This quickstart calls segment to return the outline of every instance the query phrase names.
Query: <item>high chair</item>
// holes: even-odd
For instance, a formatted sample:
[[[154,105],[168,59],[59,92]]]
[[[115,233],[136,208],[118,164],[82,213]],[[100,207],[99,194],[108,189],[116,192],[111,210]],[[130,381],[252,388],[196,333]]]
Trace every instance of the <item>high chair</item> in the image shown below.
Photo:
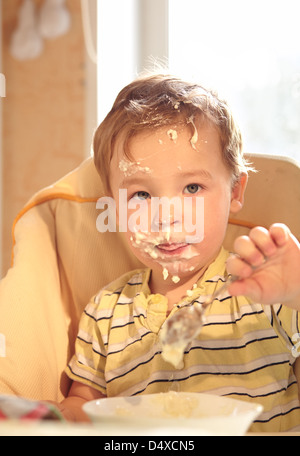
[[[97,199],[105,195],[91,157],[78,168],[51,186],[35,194],[15,220],[13,227],[13,253],[12,266],[0,284],[0,394],[11,394],[33,399],[61,401],[68,393],[69,381],[63,371],[72,354],[80,315],[90,298],[103,286],[127,271],[142,266],[131,254],[120,233],[99,233],[96,228],[96,221],[99,211],[96,207]],[[258,172],[250,175],[244,207],[237,217],[230,220],[224,246],[231,250],[233,241],[237,236],[248,232],[250,228],[257,225],[268,226],[274,222],[285,222],[300,240],[300,215],[298,210],[300,199],[300,168],[296,163],[286,158],[252,155],[250,159]]]

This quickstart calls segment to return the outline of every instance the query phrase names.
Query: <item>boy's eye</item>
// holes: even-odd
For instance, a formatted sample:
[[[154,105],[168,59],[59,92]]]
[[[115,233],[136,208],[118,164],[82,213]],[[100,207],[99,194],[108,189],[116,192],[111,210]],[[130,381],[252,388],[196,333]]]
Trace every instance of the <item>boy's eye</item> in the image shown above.
[[[150,194],[148,192],[144,191],[139,191],[135,193],[132,197],[133,198],[142,200],[146,200],[146,199],[150,198]]]
[[[200,189],[201,191],[201,186],[197,184],[190,184],[186,186],[184,190],[184,193],[188,193],[193,194],[197,193]]]

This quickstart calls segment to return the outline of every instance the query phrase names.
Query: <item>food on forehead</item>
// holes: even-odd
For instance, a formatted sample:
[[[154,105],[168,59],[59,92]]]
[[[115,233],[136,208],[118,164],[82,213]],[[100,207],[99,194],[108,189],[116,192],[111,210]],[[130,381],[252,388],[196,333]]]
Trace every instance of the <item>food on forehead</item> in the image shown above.
[[[194,129],[194,132],[192,138],[190,140],[191,145],[196,151],[196,147],[195,144],[197,143],[198,139],[198,131],[194,122],[194,117],[192,116],[188,119],[188,123],[191,123]]]
[[[194,117],[192,114],[187,120],[187,124],[191,124],[193,128],[194,129],[193,134],[190,140],[190,143],[193,149],[197,150],[196,148],[196,144],[198,141],[199,137],[197,128],[194,121]],[[172,129],[169,129],[167,132],[168,137],[169,135],[170,140],[174,141],[176,143],[177,137],[178,139],[178,134],[176,130]],[[161,139],[159,139],[159,143],[161,144],[163,143]],[[178,109],[179,104],[178,106],[174,109]]]
[[[119,169],[123,172],[126,177],[130,176],[138,172],[143,172],[148,174],[151,173],[151,169],[149,167],[145,167],[141,166],[140,162],[131,162],[127,160],[122,159],[119,163]]]
[[[177,131],[173,129],[169,129],[167,132],[167,134],[172,141],[176,142],[176,141],[178,137]]]

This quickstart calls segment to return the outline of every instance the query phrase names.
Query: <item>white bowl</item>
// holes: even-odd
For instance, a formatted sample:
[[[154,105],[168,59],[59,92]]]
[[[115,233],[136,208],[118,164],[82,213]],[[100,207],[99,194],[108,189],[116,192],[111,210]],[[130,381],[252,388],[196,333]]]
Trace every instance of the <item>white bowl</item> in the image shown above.
[[[86,403],[83,407],[85,413],[89,416],[93,423],[101,424],[101,428],[108,435],[218,435],[244,435],[254,420],[262,412],[263,408],[260,404],[246,402],[225,397],[199,393],[179,393],[171,391],[167,393],[162,393],[129,397],[117,397],[100,399]]]

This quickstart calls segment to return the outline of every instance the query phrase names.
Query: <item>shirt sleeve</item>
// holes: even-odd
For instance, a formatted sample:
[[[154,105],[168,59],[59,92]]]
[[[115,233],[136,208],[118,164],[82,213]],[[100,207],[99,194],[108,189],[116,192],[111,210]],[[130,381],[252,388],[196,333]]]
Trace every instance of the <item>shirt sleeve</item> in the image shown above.
[[[101,321],[105,321],[105,317],[102,317],[98,302],[99,298],[97,297],[92,299],[85,309],[80,320],[78,333],[75,345],[75,352],[66,369],[67,375],[73,380],[87,385],[98,390],[105,395],[107,394],[105,376],[105,369],[107,353],[105,340],[105,331],[101,330]]]

